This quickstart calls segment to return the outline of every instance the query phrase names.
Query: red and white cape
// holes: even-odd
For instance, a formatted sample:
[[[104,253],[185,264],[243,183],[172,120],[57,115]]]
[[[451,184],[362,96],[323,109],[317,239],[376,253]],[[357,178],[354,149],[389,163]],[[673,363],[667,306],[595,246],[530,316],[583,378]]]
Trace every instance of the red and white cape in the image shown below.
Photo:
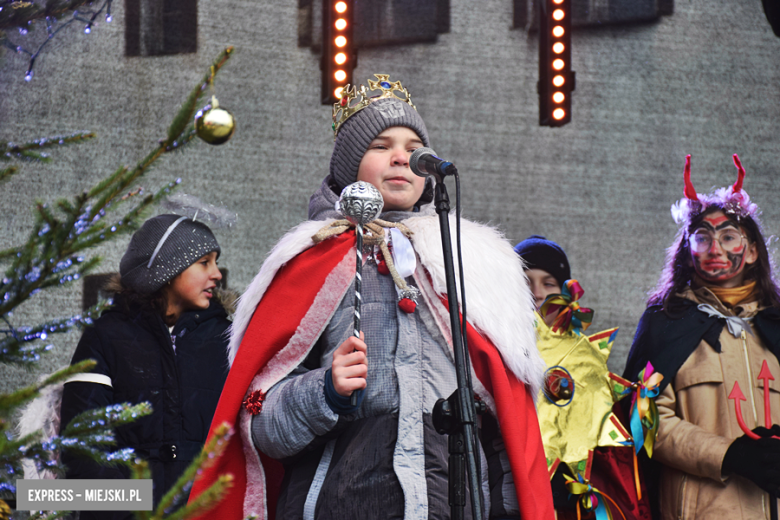
[[[231,369],[212,423],[210,437],[217,426],[227,421],[236,430],[222,456],[196,479],[190,495],[191,501],[217,480],[217,476],[228,473],[234,476],[233,486],[216,508],[220,518],[238,520],[252,514],[263,520],[273,519],[283,473],[282,464],[256,451],[252,443],[251,416],[241,405],[246,396],[257,389],[265,392],[303,362],[350,287],[355,275],[355,233],[350,231],[315,245],[310,238],[331,221],[306,221],[281,238],[240,300],[233,326],[230,348]],[[545,367],[537,351],[533,320],[533,302],[519,257],[496,229],[462,220],[463,259],[468,301],[467,335],[475,393],[487,404],[489,410],[498,420],[512,470],[522,518],[535,519],[554,519],[549,477],[534,404]],[[411,240],[420,261],[413,277],[451,348],[451,339],[439,224],[436,216],[418,216],[403,221],[413,232]],[[201,518],[214,517],[207,513]]]

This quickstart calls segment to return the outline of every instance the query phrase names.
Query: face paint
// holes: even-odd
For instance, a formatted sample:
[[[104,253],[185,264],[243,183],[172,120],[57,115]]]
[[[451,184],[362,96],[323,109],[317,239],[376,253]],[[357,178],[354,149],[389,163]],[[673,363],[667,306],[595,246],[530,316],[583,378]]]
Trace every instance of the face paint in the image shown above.
[[[744,233],[720,211],[716,211],[703,219],[702,223],[693,232],[700,230],[706,231],[712,238],[709,248],[705,251],[698,252],[691,249],[692,260],[696,273],[703,279],[716,285],[723,285],[736,278],[736,282],[741,286],[741,279],[746,263],[746,248],[744,242],[730,251],[725,251],[721,243],[715,237],[719,236],[718,232],[728,229],[735,230],[740,235]]]
[[[720,212],[716,212],[709,215],[703,219],[703,220],[711,225],[713,229],[721,229],[718,227],[726,222],[730,222],[726,216]],[[720,213],[720,216],[715,216],[716,213]]]

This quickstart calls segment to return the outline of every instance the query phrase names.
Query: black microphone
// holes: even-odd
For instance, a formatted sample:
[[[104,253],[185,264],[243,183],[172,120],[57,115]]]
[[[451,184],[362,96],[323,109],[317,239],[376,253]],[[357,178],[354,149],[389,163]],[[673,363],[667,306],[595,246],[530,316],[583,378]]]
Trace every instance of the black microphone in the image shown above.
[[[455,166],[451,162],[443,160],[437,156],[435,151],[430,148],[424,147],[415,150],[410,157],[409,164],[412,171],[418,176],[425,177],[432,175],[439,179],[445,176],[456,172]]]

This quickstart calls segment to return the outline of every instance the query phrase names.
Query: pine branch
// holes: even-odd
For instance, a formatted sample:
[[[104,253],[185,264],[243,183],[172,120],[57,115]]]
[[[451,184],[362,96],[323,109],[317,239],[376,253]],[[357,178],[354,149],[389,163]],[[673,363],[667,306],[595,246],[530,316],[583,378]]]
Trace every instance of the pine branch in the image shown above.
[[[210,69],[199,85],[193,89],[175,117],[168,130],[168,137],[164,144],[166,146],[177,146],[177,140],[185,131],[187,124],[191,122],[204,94],[213,83],[217,73],[233,52],[234,48],[230,46],[223,51],[212,64]]]
[[[18,171],[18,167],[14,166],[13,166],[8,167],[3,169],[0,169],[0,183],[1,183],[9,178],[13,175]]]
[[[94,138],[95,134],[91,132],[81,132],[66,136],[53,136],[40,139],[18,145],[11,142],[0,145],[0,160],[8,161],[14,158],[24,160],[38,160],[49,163],[50,159],[47,155],[39,153],[39,150],[81,143]]]
[[[232,429],[228,423],[224,422],[214,430],[214,434],[198,456],[181,475],[177,481],[163,497],[151,520],[162,520],[166,510],[170,508],[178,496],[182,494],[185,488],[192,483],[199,472],[211,466],[222,454],[227,446],[227,442],[233,434]],[[199,510],[200,513],[205,513],[218,502],[230,486],[226,480],[225,487],[217,487],[204,498],[204,503],[200,506],[207,509]],[[166,518],[169,520],[186,518],[185,511],[181,510]],[[208,493],[217,483],[203,493]],[[232,475],[229,475],[229,482],[232,483]]]
[[[109,431],[114,427],[132,422],[138,418],[152,413],[151,405],[146,401],[135,405],[127,403],[111,405],[101,409],[88,410],[76,416],[61,432],[61,437],[69,437],[78,438],[87,435],[96,435],[101,436],[105,435],[105,431]],[[101,439],[101,443],[113,442],[113,440]],[[69,446],[70,450],[77,448]]]
[[[67,367],[57,371],[42,381],[28,386],[18,390],[10,394],[0,394],[0,414],[5,414],[7,411],[25,404],[39,395],[41,390],[46,386],[60,382],[75,374],[90,371],[97,363],[92,360],[85,360],[81,362]]]
[[[132,466],[138,456],[133,449],[125,447],[111,452],[110,448],[116,444],[114,429],[151,413],[151,407],[148,402],[130,406],[127,402],[85,412],[74,418],[62,434],[46,439],[40,430],[16,439],[3,435],[5,442],[0,437],[0,466],[7,468],[17,465],[20,461],[20,456],[36,465],[39,471],[47,470],[59,475],[64,475],[65,470],[56,455],[66,449],[73,453],[89,459],[102,466]],[[9,473],[18,473],[17,469]]]
[[[0,359],[3,363],[29,367],[33,366],[43,353],[51,349],[52,345],[37,344],[33,346],[25,345],[28,343],[47,340],[49,335],[55,333],[67,333],[75,327],[82,328],[89,325],[105,310],[112,304],[106,300],[102,300],[79,315],[57,319],[32,327],[24,327],[17,329],[10,328],[5,331],[6,337],[0,340]]]
[[[40,511],[32,514],[29,518],[29,520],[49,520],[66,519],[71,512],[72,511],[48,511],[44,512]]]
[[[91,199],[95,197],[110,187],[116,182],[118,178],[122,177],[127,172],[128,168],[127,166],[121,166],[116,172],[100,182],[87,193],[87,197]]]
[[[205,490],[193,500],[184,507],[172,514],[165,517],[155,517],[158,518],[164,518],[167,520],[177,520],[190,518],[196,514],[201,515],[213,509],[222,499],[228,491],[232,488],[234,479],[233,474],[225,474],[219,476],[214,484]]]

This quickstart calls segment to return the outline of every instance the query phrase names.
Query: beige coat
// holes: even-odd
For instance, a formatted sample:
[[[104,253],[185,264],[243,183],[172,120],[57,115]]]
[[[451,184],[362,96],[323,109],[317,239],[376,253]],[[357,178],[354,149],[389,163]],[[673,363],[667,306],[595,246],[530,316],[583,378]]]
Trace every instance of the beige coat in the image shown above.
[[[744,434],[737,423],[734,402],[728,396],[737,380],[747,400],[741,402],[742,416],[749,429],[764,425],[764,383],[757,378],[764,360],[776,380],[769,381],[772,423],[780,425],[780,362],[764,345],[754,330],[735,338],[725,325],[719,339],[723,350],[719,354],[703,340],[681,367],[673,380],[657,398],[660,420],[654,459],[664,464],[659,485],[662,519],[750,520],[769,519],[769,496],[753,483],[739,476],[721,474],[722,461],[731,441]],[[715,295],[705,287],[694,291],[687,289],[683,296],[699,303],[708,303],[724,314],[748,318],[754,316],[759,310],[757,303],[738,305],[733,312],[722,305]]]

